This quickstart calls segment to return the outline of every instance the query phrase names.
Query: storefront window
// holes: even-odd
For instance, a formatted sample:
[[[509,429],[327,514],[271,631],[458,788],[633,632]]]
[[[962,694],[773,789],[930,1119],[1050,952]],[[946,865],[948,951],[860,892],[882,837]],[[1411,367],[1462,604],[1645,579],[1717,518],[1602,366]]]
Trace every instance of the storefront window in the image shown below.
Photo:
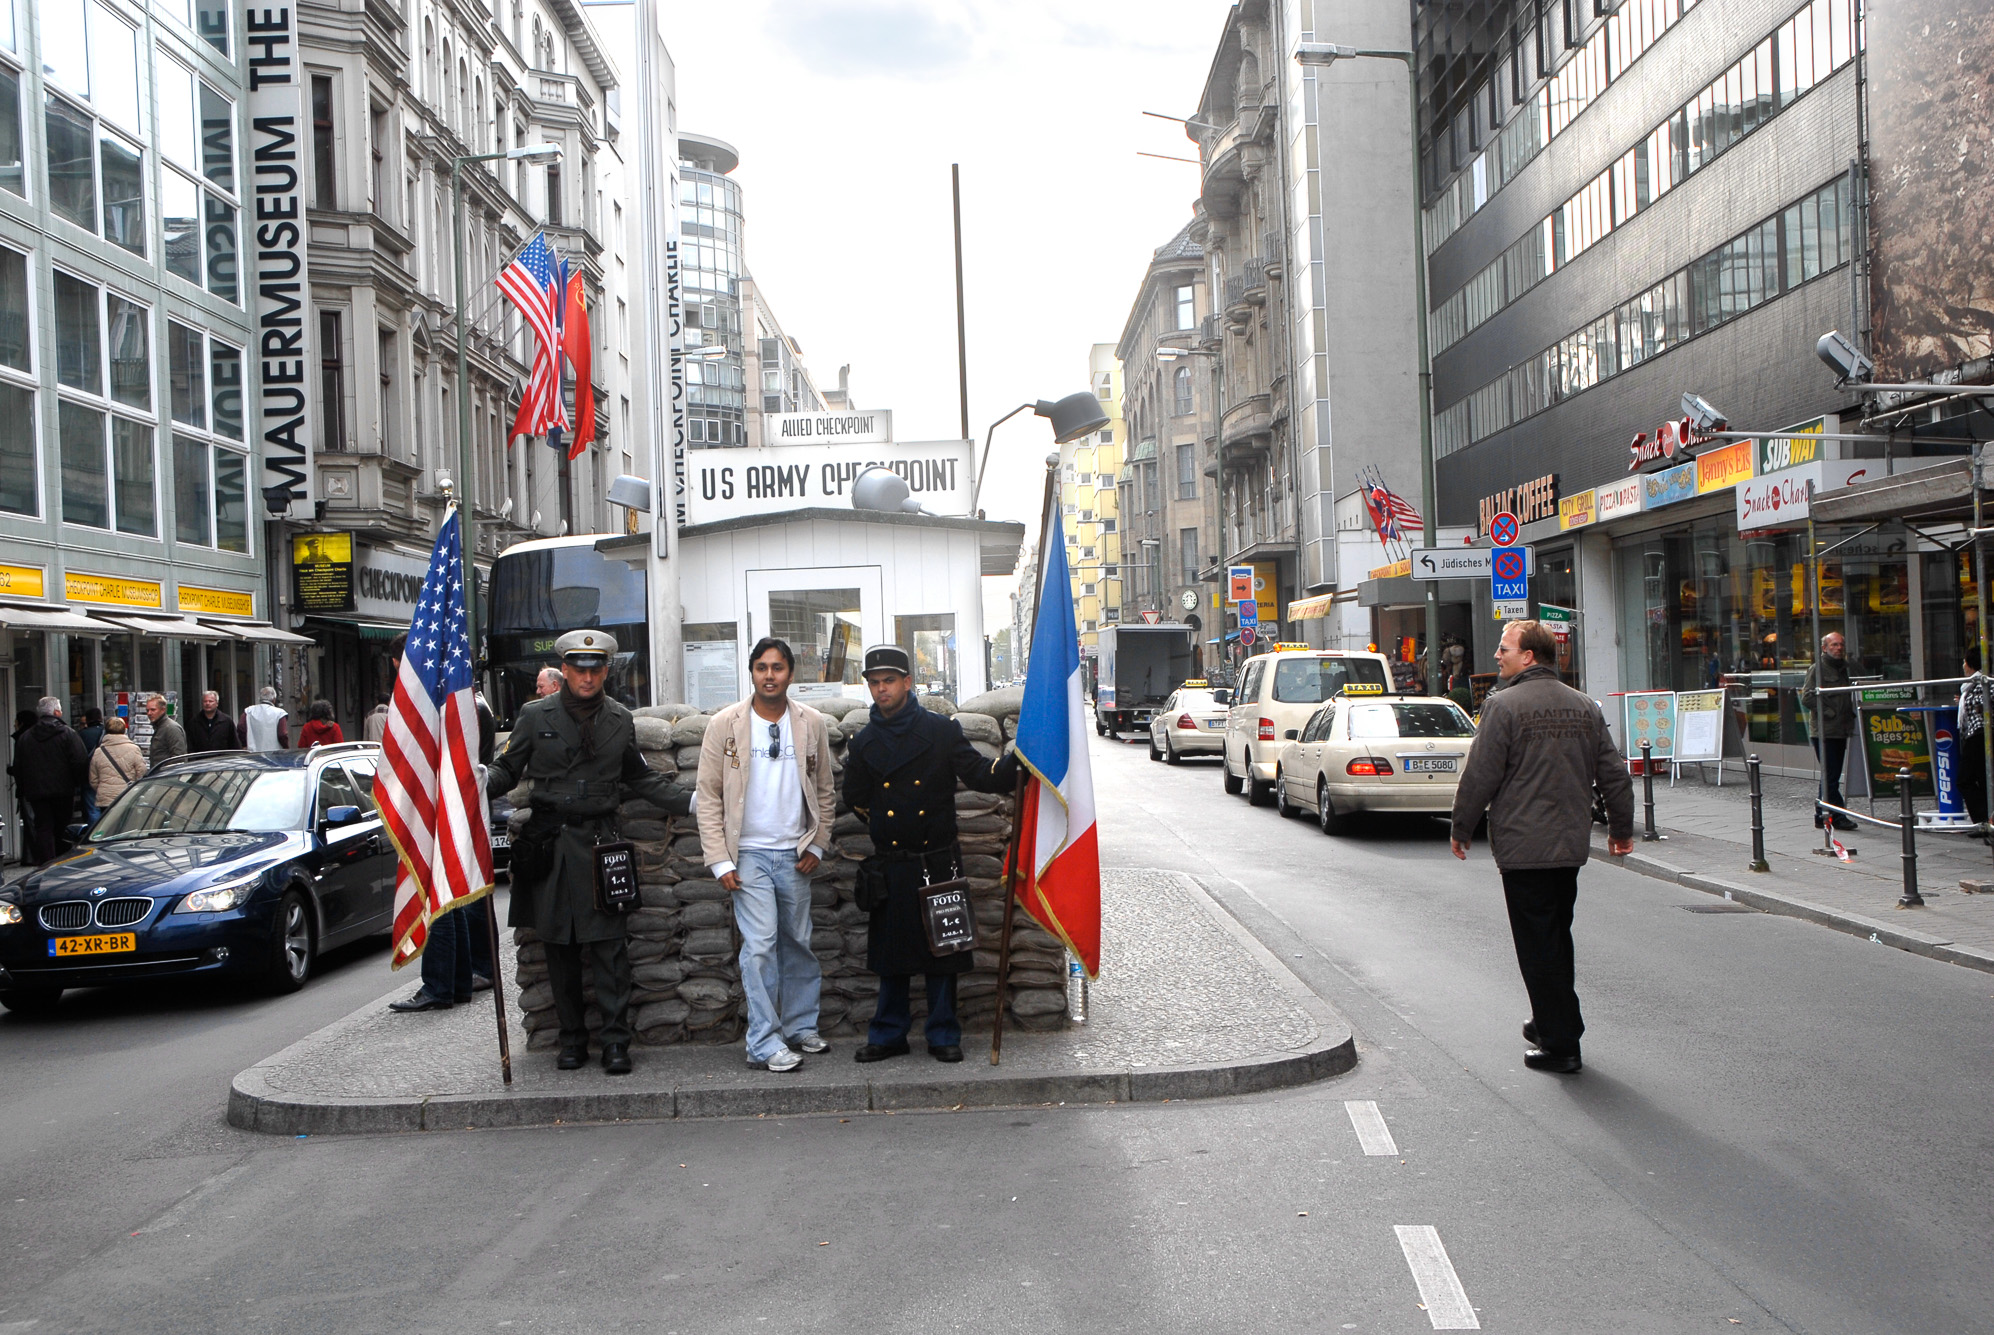
[[[800,683],[831,682],[855,685],[861,680],[862,664],[860,589],[772,590],[769,595],[770,634],[789,643],[796,657],[794,680]]]
[[[1691,690],[1724,687],[1741,732],[1749,744],[1807,745],[1808,735],[1797,692],[1815,656],[1814,611],[1805,531],[1738,535],[1722,516],[1620,541],[1615,546],[1624,690]],[[1912,633],[1908,536],[1895,525],[1864,533],[1857,529],[1821,529],[1816,538],[1827,555],[1820,567],[1819,633],[1843,632],[1852,675],[1857,679],[1910,679]],[[1935,614],[1929,595],[1924,612],[1928,625]]]
[[[37,700],[47,693],[47,654],[44,633],[39,631],[15,631],[13,635],[13,681],[16,713],[35,710]]]
[[[1558,645],[1557,670],[1562,680],[1575,688],[1581,688],[1583,666],[1578,616],[1579,607],[1574,552],[1569,548],[1539,555],[1531,588],[1537,598],[1534,613],[1552,633]]]

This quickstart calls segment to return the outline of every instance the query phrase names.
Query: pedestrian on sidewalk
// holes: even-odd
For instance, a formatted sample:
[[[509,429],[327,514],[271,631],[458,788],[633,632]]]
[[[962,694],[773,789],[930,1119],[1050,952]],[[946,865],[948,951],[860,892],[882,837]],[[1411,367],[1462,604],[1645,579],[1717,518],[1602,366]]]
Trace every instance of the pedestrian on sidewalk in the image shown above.
[[[1001,793],[1014,787],[1018,764],[1015,751],[992,761],[975,750],[955,719],[927,711],[912,694],[911,657],[901,645],[881,645],[866,649],[863,672],[874,701],[867,726],[848,744],[844,776],[844,800],[866,822],[876,852],[859,868],[859,906],[869,913],[867,967],[881,979],[876,1011],[856,1062],[874,1062],[909,1053],[912,975],[924,975],[928,1010],[925,1033],[929,1055],[942,1062],[961,1062],[961,1028],[956,1013],[956,977],[972,967],[971,951],[936,957],[928,945],[921,892],[925,885],[962,876],[954,797],[957,779],[974,791]]]
[[[739,964],[748,1014],[746,1049],[749,1065],[775,1072],[793,1071],[801,1065],[801,1055],[829,1051],[818,1031],[822,973],[812,949],[811,878],[829,847],[835,811],[831,753],[823,714],[788,698],[795,660],[791,647],[780,639],[762,638],[751,652],[752,697],[715,713],[703,736],[698,784],[698,824],[704,861],[731,896],[742,941]]]
[[[530,701],[519,709],[505,749],[492,763],[486,791],[493,796],[509,793],[530,773],[532,816],[514,842],[509,926],[534,929],[546,946],[549,980],[560,1026],[557,1069],[576,1070],[586,1061],[588,1050],[583,968],[587,961],[601,1015],[602,1066],[609,1075],[630,1073],[628,1010],[633,987],[624,916],[595,907],[595,844],[617,840],[616,815],[627,794],[671,810],[671,780],[644,762],[630,710],[604,693],[609,664],[618,647],[613,637],[598,629],[569,631],[555,640],[565,682],[559,694]]]
[[[88,767],[89,784],[99,812],[108,808],[124,790],[148,771],[146,756],[128,736],[126,718],[114,716],[106,721],[104,739],[90,759]]]
[[[1981,654],[1978,644],[1969,644],[1963,653],[1963,673],[1967,678],[1960,690],[1957,705],[1959,744],[1958,766],[1961,794],[1971,819],[1978,825],[1985,826],[1988,818],[1988,794],[1986,780],[1986,726],[1990,689],[1989,679],[1981,672]]]
[[[343,731],[333,717],[333,708],[329,701],[320,699],[313,702],[309,708],[307,721],[301,729],[299,736],[299,749],[308,750],[321,745],[337,744],[344,742]]]
[[[1805,676],[1801,694],[1802,704],[1809,709],[1810,731],[1822,774],[1818,797],[1835,808],[1847,807],[1841,786],[1849,740],[1855,732],[1855,714],[1852,693],[1828,688],[1850,686],[1851,679],[1845,656],[1845,638],[1840,632],[1830,632],[1821,639],[1821,654]],[[1851,818],[1838,812],[1831,815],[1834,829],[1855,830],[1856,822]],[[1818,805],[1813,824],[1822,829],[1831,814]]]
[[[241,735],[247,749],[262,752],[273,752],[289,748],[288,713],[277,704],[278,692],[273,686],[266,685],[259,691],[259,702],[246,708],[242,720]]]
[[[188,754],[189,747],[186,735],[181,725],[169,712],[168,702],[162,694],[152,693],[146,697],[144,706],[151,725],[151,734],[147,751],[149,770],[155,770],[172,760]]]
[[[194,752],[236,750],[239,746],[234,719],[219,710],[219,693],[210,689],[202,694],[202,709],[186,720],[184,727],[188,750]]]
[[[75,809],[78,795],[88,781],[85,743],[63,719],[60,699],[46,695],[37,701],[35,725],[20,737],[16,745],[16,791],[29,805],[34,818],[27,843],[34,864],[45,864],[56,856]]]
[[[1528,1068],[1574,1074],[1581,1069],[1582,1014],[1576,992],[1572,925],[1579,869],[1589,857],[1595,791],[1603,798],[1608,816],[1610,853],[1618,857],[1632,851],[1633,789],[1627,768],[1594,701],[1563,683],[1556,674],[1556,640],[1541,622],[1528,620],[1507,623],[1495,654],[1501,689],[1489,693],[1452,808],[1451,848],[1456,857],[1465,860],[1477,825],[1487,815],[1490,845],[1501,876],[1519,965],[1534,1015],[1523,1027]]]

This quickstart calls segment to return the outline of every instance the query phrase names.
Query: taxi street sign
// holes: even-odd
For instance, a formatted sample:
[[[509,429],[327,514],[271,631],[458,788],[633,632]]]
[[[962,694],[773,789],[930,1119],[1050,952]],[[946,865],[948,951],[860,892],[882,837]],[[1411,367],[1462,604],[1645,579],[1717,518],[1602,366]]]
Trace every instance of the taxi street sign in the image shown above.
[[[1528,601],[1497,601],[1494,605],[1494,619],[1498,621],[1512,621],[1528,619]]]
[[[1491,577],[1492,600],[1498,602],[1511,602],[1528,599],[1525,552],[1522,548],[1504,545],[1492,548]]]
[[[1515,515],[1506,510],[1493,516],[1488,530],[1491,543],[1497,548],[1511,547],[1515,545],[1518,537],[1518,522]]]
[[[1250,646],[1254,643],[1256,636],[1256,628],[1250,624],[1240,629],[1240,644]]]
[[[1237,607],[1238,623],[1243,627],[1257,626],[1259,621],[1257,600],[1249,597],[1238,602]]]

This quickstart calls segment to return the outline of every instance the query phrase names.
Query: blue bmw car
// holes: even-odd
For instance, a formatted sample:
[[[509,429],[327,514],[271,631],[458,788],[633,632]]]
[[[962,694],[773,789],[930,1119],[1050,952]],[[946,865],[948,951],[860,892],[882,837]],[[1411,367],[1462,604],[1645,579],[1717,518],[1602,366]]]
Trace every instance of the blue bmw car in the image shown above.
[[[0,889],[0,1006],[25,1014],[55,1007],[64,990],[205,974],[241,979],[277,992],[295,991],[309,981],[318,953],[391,928],[396,859],[371,795],[381,749],[374,743],[347,743],[300,751],[199,753],[169,762],[131,786],[100,818],[75,850]]]

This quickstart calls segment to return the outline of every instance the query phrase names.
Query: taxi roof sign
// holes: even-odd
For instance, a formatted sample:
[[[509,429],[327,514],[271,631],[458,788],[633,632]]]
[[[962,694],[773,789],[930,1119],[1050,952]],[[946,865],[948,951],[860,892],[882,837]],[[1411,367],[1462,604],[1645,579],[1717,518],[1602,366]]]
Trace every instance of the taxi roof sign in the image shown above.
[[[1276,642],[1271,647],[1272,651],[1277,652],[1308,651],[1313,647],[1305,643],[1295,642]]]
[[[1344,683],[1339,689],[1338,694],[1349,695],[1383,695],[1387,693],[1384,684],[1365,682],[1353,682]]]
[[[1200,678],[1187,679],[1181,683],[1181,688],[1205,688],[1209,687],[1209,683],[1208,679]]]

